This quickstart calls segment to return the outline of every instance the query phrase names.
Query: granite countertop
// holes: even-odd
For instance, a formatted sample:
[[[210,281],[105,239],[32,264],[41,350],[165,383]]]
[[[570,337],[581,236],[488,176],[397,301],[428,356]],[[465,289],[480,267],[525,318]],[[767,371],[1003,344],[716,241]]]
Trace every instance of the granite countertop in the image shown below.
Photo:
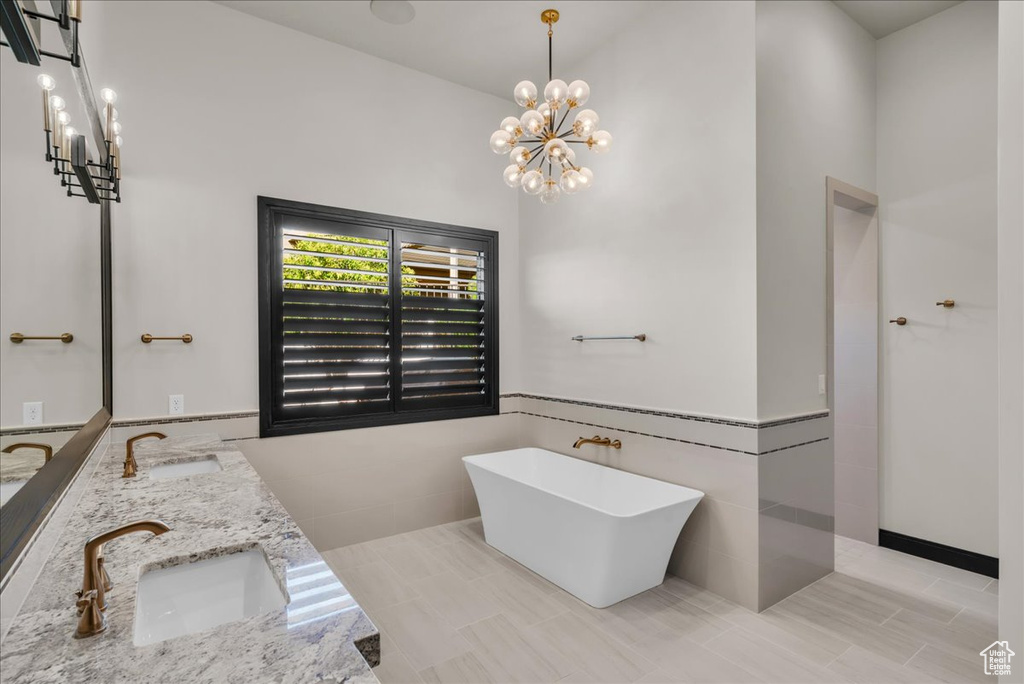
[[[368,663],[379,663],[379,632],[235,446],[208,436],[146,440],[135,445],[138,478],[121,479],[123,450],[113,448],[107,451],[4,641],[0,663],[0,680],[5,683],[86,682],[321,682],[376,684]],[[192,634],[140,647],[133,645],[135,597],[138,578],[144,571],[208,558],[257,547],[262,549],[289,603],[283,608]],[[130,522],[158,518],[172,529],[159,537],[144,533],[126,535],[105,545],[105,565],[114,586],[107,594],[107,631],[93,637],[74,639],[77,622],[75,594],[82,584],[84,544],[88,538]],[[165,479],[150,479],[148,470],[155,465],[207,458],[214,454],[224,469],[220,472]]]
[[[29,480],[45,463],[45,455],[41,450],[30,448],[23,448],[10,453],[0,453],[0,482],[23,482]]]

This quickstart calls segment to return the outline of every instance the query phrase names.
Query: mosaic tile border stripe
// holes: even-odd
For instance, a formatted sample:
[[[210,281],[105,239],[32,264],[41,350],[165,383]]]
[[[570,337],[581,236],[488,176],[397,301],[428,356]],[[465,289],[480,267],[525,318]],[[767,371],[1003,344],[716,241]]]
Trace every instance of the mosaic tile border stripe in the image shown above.
[[[698,415],[651,409],[644,409],[633,407],[589,401],[567,399],[523,393],[510,393],[499,395],[503,399],[523,398],[579,406],[611,410],[683,420],[759,430],[803,422],[827,417],[830,413],[827,409],[803,415],[759,422],[707,417]]]
[[[616,427],[580,421],[517,410],[504,413],[501,415],[524,415],[580,425],[606,430],[654,438],[673,442],[682,443],[753,456],[758,456],[776,453],[790,449],[822,442],[829,441],[829,437],[816,439],[761,452],[755,452],[732,448],[662,435],[647,433]]]
[[[188,423],[251,418],[259,418],[259,411],[248,411],[246,412],[239,412],[212,414],[201,414],[182,416],[119,420],[115,419],[110,426],[114,428],[127,427],[135,427],[151,425],[160,425],[180,423]]]
[[[51,425],[37,426],[22,426],[0,429],[0,436],[15,436],[33,434],[45,434],[63,432],[76,432],[83,427],[86,423],[77,423],[75,424]]]

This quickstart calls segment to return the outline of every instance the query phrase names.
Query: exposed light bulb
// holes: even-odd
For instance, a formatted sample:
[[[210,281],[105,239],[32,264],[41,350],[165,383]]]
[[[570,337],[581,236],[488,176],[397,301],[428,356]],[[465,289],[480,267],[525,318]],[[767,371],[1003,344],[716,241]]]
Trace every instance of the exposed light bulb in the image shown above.
[[[550,125],[552,108],[549,103],[545,102],[546,103],[542,103],[538,106],[536,111],[541,114],[547,125]]]
[[[519,146],[512,149],[510,156],[510,160],[514,165],[523,166],[532,158],[527,147]]]
[[[57,119],[60,124],[65,125],[70,124],[70,115],[65,111],[60,111],[57,115]]]
[[[578,112],[574,120],[573,131],[578,137],[588,138],[596,131],[600,121],[596,111],[589,109],[585,109]]]
[[[608,151],[610,149],[612,142],[612,137],[610,133],[606,131],[600,130],[594,132],[590,139],[588,141],[588,146],[597,154],[601,154]]]
[[[120,148],[123,144],[123,139],[121,136],[117,136],[115,140],[117,147]]]
[[[50,104],[54,111],[59,112],[63,111],[65,109],[66,105],[65,101],[59,96],[50,96]]]
[[[119,116],[118,110],[115,108],[111,108],[111,121],[117,121]]]
[[[113,122],[113,123],[111,128],[115,136],[119,135],[121,133],[122,127],[120,123],[121,122]]]
[[[103,101],[109,104],[114,104],[117,100],[118,97],[116,92],[109,88],[103,88],[100,92],[100,96]]]
[[[511,137],[507,131],[499,130],[493,133],[490,139],[491,150],[497,154],[503,154],[508,152],[512,149],[511,141]]]
[[[569,169],[562,172],[559,184],[562,190],[567,194],[573,194],[583,188],[579,183],[580,173],[572,169]]]
[[[76,129],[70,126],[69,126],[65,128],[65,133],[68,137],[69,139],[74,136],[78,134],[77,133]]]
[[[40,74],[37,78],[37,82],[40,87],[45,91],[52,91],[55,87],[55,81],[52,77],[47,74]]]
[[[542,190],[539,194],[541,202],[545,204],[553,204],[559,200],[561,192],[558,186],[553,179],[549,179],[544,182]]]
[[[591,187],[593,183],[593,173],[588,167],[581,167],[578,171],[579,177],[577,180],[580,189],[587,189]]]
[[[536,136],[541,134],[545,127],[545,118],[538,110],[529,110],[523,114],[520,120],[522,129],[532,135]]]
[[[521,185],[525,170],[522,166],[516,164],[512,164],[507,166],[503,173],[503,179],[508,186],[514,188]]]
[[[544,99],[552,108],[556,109],[562,105],[565,101],[568,93],[568,87],[566,83],[560,79],[554,79],[547,84],[544,91]]]
[[[550,160],[559,165],[563,160],[567,158],[568,150],[568,146],[563,139],[553,138],[546,143],[544,149]]]
[[[539,194],[544,187],[545,182],[543,175],[536,168],[528,171],[523,175],[521,183],[524,190],[527,194],[534,195]]]
[[[590,87],[584,80],[576,80],[569,84],[566,101],[571,108],[582,106],[589,99],[590,93]]]
[[[500,127],[503,130],[509,133],[512,138],[517,138],[521,136],[523,131],[519,119],[513,116],[509,116],[502,120]]]
[[[531,109],[535,106],[538,92],[535,84],[527,80],[518,83],[514,89],[514,100],[521,106]]]

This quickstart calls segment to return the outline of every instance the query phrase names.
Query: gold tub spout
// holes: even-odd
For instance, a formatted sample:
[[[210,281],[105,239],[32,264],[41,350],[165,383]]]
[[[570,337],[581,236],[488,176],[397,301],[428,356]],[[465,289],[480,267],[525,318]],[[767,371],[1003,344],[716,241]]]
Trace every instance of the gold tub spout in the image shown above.
[[[606,437],[604,438],[596,435],[592,438],[585,438],[581,437],[574,443],[573,448],[578,449],[585,444],[592,444],[600,446],[607,446],[616,449],[621,449],[622,444],[620,440],[612,440]]]

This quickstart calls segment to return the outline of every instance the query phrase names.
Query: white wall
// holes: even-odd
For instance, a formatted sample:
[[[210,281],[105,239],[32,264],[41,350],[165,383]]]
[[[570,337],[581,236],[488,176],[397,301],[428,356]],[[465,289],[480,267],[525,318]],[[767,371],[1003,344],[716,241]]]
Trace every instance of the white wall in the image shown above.
[[[755,307],[754,10],[752,2],[660,3],[577,66],[556,65],[556,77],[587,80],[591,86],[590,106],[601,116],[601,126],[614,134],[614,148],[601,158],[581,149],[578,160],[595,172],[594,186],[586,195],[565,197],[549,207],[520,191],[522,338],[524,391],[535,393],[743,418],[755,418]],[[573,335],[631,335],[646,332],[648,342],[571,342]]]
[[[831,1],[775,1],[757,3],[757,350],[758,418],[769,419],[825,408],[826,396],[818,393],[818,375],[826,373],[825,176],[830,176],[868,191],[875,190],[875,40]]]
[[[881,528],[997,557],[996,325],[996,4],[992,1],[965,2],[878,41],[878,170],[884,318],[908,317],[906,327],[888,326],[883,335],[883,412],[881,470]],[[955,309],[936,307],[935,302],[949,298],[956,300]]]
[[[0,427],[21,426],[23,401],[44,401],[43,422],[49,424],[85,422],[102,406],[102,351],[100,293],[100,213],[97,205],[91,205],[83,198],[69,198],[45,158],[41,95],[35,78],[41,73],[49,73],[57,82],[56,93],[65,99],[73,125],[82,128],[85,121],[69,67],[50,59],[42,70],[18,63],[9,49],[0,49],[0,176],[3,184],[0,196],[0,363],[4,380],[0,384]],[[50,336],[70,332],[75,336],[71,345],[53,341],[9,342],[12,333]]]
[[[515,197],[507,192],[486,142],[507,108],[506,102],[208,2],[98,2],[91,4],[86,48],[96,87],[108,85],[120,92],[118,107],[124,127],[124,202],[114,211],[114,374],[115,418],[166,416],[169,394],[184,394],[187,415],[256,409],[258,400],[257,331],[256,196],[263,195],[500,231],[502,360],[500,385],[506,390],[517,386],[517,214]],[[194,335],[194,343],[141,344],[140,334]]]
[[[1013,644],[1024,644],[1024,498],[1020,495],[1024,488],[1024,332],[1024,159],[1024,3],[1009,0],[999,2],[998,17],[998,258],[999,470],[999,545],[1000,563],[999,606],[999,636]],[[1024,682],[1024,667],[1014,664],[1016,675],[1003,677],[1005,681]]]

